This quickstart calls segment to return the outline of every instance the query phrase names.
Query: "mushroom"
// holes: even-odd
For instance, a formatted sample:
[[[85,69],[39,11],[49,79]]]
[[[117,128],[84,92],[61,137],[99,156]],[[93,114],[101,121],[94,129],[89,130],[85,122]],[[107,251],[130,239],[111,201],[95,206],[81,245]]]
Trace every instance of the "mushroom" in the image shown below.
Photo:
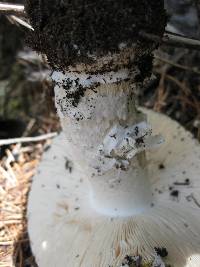
[[[72,164],[66,157],[66,152],[71,144],[66,142],[66,136],[62,134],[56,138],[50,150],[45,153],[39,172],[34,178],[29,198],[28,216],[29,230],[33,251],[40,266],[121,266],[127,256],[141,256],[144,263],[151,263],[155,258],[154,248],[166,248],[168,255],[165,261],[173,266],[182,267],[199,266],[200,241],[199,237],[200,229],[199,211],[200,207],[200,196],[199,192],[200,184],[199,176],[200,172],[200,146],[187,131],[174,121],[165,116],[149,110],[142,109],[148,116],[150,122],[156,134],[162,132],[165,140],[163,145],[147,154],[148,172],[145,177],[150,185],[141,182],[142,175],[133,176],[134,169],[127,171],[119,169],[113,170],[115,179],[111,179],[110,171],[106,182],[101,184],[102,176],[90,178],[98,200],[98,205],[91,198],[89,184],[78,161],[72,160]],[[141,207],[147,199],[149,206],[145,209]],[[127,175],[132,176],[132,181],[126,180]]]
[[[166,20],[163,2],[110,0],[102,2],[97,0],[78,1],[43,1],[43,5],[26,0],[26,9],[34,31],[30,33],[29,42],[34,48],[46,55],[53,69],[52,78],[55,83],[55,101],[63,131],[54,141],[51,148],[44,155],[37,174],[33,180],[28,202],[28,228],[33,252],[39,267],[68,266],[96,267],[145,266],[160,267],[164,266],[187,267],[199,267],[200,238],[200,220],[199,216],[200,202],[199,190],[200,158],[200,146],[187,131],[174,121],[165,116],[143,108],[136,108],[134,91],[140,89],[151,80],[152,62],[152,53],[158,44],[153,41],[148,43],[140,37],[139,32],[144,30],[162,37]]]

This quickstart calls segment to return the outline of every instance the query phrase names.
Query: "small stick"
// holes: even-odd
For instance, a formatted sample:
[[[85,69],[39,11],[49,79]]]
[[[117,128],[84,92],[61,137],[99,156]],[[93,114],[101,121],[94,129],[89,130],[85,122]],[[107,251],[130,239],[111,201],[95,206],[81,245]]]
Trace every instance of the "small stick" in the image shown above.
[[[0,246],[10,246],[14,244],[14,240],[12,241],[0,241]]]
[[[18,138],[8,139],[4,139],[0,140],[0,146],[13,144],[18,143],[24,143],[33,142],[37,142],[51,138],[53,138],[58,135],[56,134],[58,133],[54,132],[52,133],[46,134],[35,137],[28,137]]]
[[[180,69],[184,69],[182,70],[193,72],[197,74],[200,74],[200,70],[196,69],[196,68],[183,65],[177,63],[170,60],[169,59],[160,57],[156,55],[154,55],[154,58],[158,60],[173,66]]]
[[[189,179],[185,179],[185,181],[183,182],[175,182],[172,184],[179,186],[183,186],[190,185],[190,180]]]
[[[200,50],[200,40],[188,38],[183,36],[177,35],[175,33],[167,32],[164,34],[163,38],[160,38],[159,36],[142,31],[138,34],[142,37],[149,40],[155,41],[161,44],[165,44],[169,46],[179,47],[196,50]]]
[[[7,16],[11,21],[12,23],[12,21],[25,27],[29,29],[30,30],[34,31],[33,27],[28,23],[20,18],[16,16],[12,15],[8,16]]]
[[[0,2],[0,13],[2,13],[6,15],[24,15],[25,11],[24,12],[24,7],[23,5],[19,5],[15,4],[7,3]]]
[[[179,46],[185,48],[191,48],[196,50],[200,50],[200,40],[190,38],[179,35],[173,34],[175,33],[166,32],[166,35],[165,33],[163,42],[164,41],[166,40],[167,44],[170,45],[175,46]]]
[[[0,15],[1,13],[5,15],[10,19],[23,26],[31,30],[34,30],[27,22],[16,16],[24,16],[25,14],[25,9],[23,5],[19,5],[15,4],[7,3],[0,2]]]
[[[196,205],[196,206],[200,208],[200,204],[197,200],[192,193],[190,195],[186,196],[186,199],[190,202],[192,199],[193,201]]]

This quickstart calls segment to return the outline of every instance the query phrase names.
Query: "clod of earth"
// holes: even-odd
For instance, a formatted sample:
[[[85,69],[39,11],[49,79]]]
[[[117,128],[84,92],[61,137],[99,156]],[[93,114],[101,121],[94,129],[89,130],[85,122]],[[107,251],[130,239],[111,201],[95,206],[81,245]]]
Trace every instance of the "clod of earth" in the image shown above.
[[[139,37],[139,32],[142,31],[162,36],[166,23],[166,17],[163,8],[163,1],[133,0],[108,0],[104,1],[94,0],[75,0],[77,1],[66,0],[62,1],[58,0],[39,0],[35,1],[27,0],[25,3],[26,11],[30,18],[31,24],[35,31],[29,35],[28,44],[34,49],[47,55],[48,60],[53,67],[65,69],[68,65],[75,65],[78,63],[89,63],[95,61],[95,57],[107,55],[109,53],[116,53],[125,46],[130,47],[134,43],[146,49],[150,48],[155,44],[145,41]],[[140,61],[143,69],[145,65]],[[148,72],[148,63],[146,66]]]

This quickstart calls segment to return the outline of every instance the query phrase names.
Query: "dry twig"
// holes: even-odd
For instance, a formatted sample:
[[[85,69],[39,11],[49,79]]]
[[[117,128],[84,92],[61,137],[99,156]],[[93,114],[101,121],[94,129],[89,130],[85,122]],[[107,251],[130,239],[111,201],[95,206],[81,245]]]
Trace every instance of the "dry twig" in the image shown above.
[[[187,71],[189,71],[193,72],[197,74],[200,74],[200,70],[197,70],[196,68],[183,65],[177,63],[165,58],[157,56],[158,55],[154,55],[154,58],[158,60],[173,66],[180,69]]]
[[[195,50],[200,50],[200,40],[188,38],[188,37],[178,35],[174,33],[168,32],[165,33],[162,39],[156,35],[155,35],[148,33],[142,31],[142,32],[139,33],[141,37],[142,37],[145,39],[155,41],[161,44],[164,44],[168,46],[178,47],[190,49]]]
[[[11,22],[12,23],[18,24],[23,26],[24,27],[25,27],[30,30],[34,31],[33,27],[28,23],[22,19],[14,15],[9,15],[11,16],[7,16],[8,18]]]
[[[6,139],[1,139],[0,142],[0,146],[5,145],[9,145],[18,143],[22,143],[37,142],[51,138],[55,137],[56,135],[57,137],[57,133],[55,132],[53,133],[51,133],[38,136],[34,137],[24,137],[20,138]]]
[[[22,5],[12,4],[8,3],[0,2],[0,13],[7,15],[24,15],[24,6]]]

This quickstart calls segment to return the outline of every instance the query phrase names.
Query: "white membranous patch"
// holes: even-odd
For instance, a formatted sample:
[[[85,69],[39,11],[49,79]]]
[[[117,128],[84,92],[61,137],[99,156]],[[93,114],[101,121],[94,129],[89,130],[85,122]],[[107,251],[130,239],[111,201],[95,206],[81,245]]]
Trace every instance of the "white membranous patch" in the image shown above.
[[[98,175],[103,174],[107,171],[113,168],[114,166],[119,168],[126,169],[129,167],[129,162],[134,156],[143,151],[151,149],[158,146],[164,142],[163,136],[159,135],[152,136],[152,127],[146,122],[144,121],[137,124],[130,126],[125,127],[120,125],[114,125],[105,137],[102,144],[99,146],[96,158],[94,160],[94,166],[98,171]]]

